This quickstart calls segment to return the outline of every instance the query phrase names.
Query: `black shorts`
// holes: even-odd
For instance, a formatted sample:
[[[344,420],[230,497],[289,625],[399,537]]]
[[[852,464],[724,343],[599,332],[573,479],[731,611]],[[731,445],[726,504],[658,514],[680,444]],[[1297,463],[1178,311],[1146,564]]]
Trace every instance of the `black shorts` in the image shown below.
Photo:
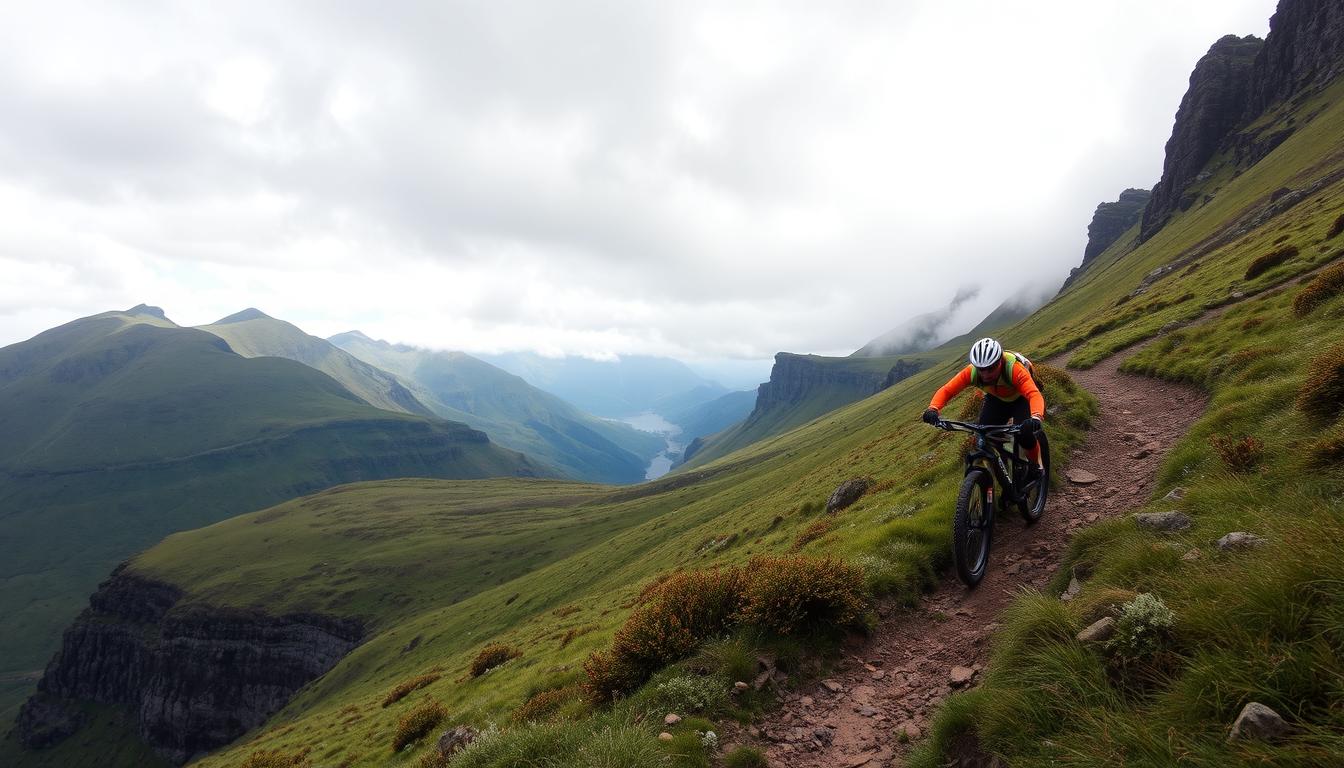
[[[1019,397],[1011,401],[1006,401],[990,395],[985,395],[979,417],[979,424],[1007,424],[1010,419],[1019,424],[1024,423],[1031,416],[1029,403],[1026,397]],[[1037,442],[1035,433],[1030,431],[1023,431],[1018,438],[1020,443],[1024,448],[1033,449]]]

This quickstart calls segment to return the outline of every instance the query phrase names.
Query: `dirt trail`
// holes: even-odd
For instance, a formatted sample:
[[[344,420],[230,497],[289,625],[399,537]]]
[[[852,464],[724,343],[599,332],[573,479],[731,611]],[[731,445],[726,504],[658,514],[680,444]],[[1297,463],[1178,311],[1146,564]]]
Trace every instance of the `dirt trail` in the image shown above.
[[[852,768],[902,765],[911,741],[922,738],[938,705],[959,685],[975,686],[988,660],[988,641],[1004,608],[1023,587],[1043,588],[1055,573],[1074,531],[1100,519],[1125,515],[1149,500],[1163,457],[1203,411],[1208,398],[1195,388],[1119,372],[1120,363],[1136,350],[1130,348],[1088,370],[1069,373],[1100,402],[1100,414],[1084,444],[1073,455],[1067,469],[1091,471],[1099,480],[1085,485],[1068,482],[1053,491],[1040,523],[1028,529],[1015,513],[999,517],[987,575],[976,589],[968,592],[950,571],[941,586],[912,611],[880,608],[881,626],[865,645],[848,648],[835,674],[814,688],[786,694],[779,711],[751,731],[749,741],[766,746],[770,764],[779,768]],[[953,681],[968,674],[972,677],[966,684]]]

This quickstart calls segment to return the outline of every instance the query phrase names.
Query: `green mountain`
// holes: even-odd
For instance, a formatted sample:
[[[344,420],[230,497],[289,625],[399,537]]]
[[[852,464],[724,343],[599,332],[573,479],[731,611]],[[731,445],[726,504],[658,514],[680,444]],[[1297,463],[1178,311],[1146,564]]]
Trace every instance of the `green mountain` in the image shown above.
[[[680,768],[709,762],[697,733],[762,706],[757,693],[728,694],[729,682],[756,673],[758,637],[693,637],[700,650],[611,706],[586,703],[574,687],[590,673],[610,674],[613,635],[653,653],[685,638],[677,625],[625,624],[663,594],[648,587],[677,570],[744,564],[763,554],[825,555],[861,569],[864,588],[896,605],[913,603],[945,570],[952,504],[961,476],[961,441],[917,422],[930,391],[964,363],[961,350],[943,350],[918,372],[870,396],[674,476],[629,489],[518,480],[365,484],[347,487],[164,540],[109,579],[77,625],[26,721],[28,728],[85,722],[75,734],[41,751],[20,752],[12,737],[0,747],[6,765],[105,765],[135,750],[135,723],[108,716],[106,698],[154,724],[179,713],[237,713],[211,709],[211,695],[262,689],[233,663],[209,663],[248,644],[198,631],[202,626],[296,628],[331,652],[329,669],[294,676],[278,709],[231,744],[198,759],[202,767],[256,764],[436,765],[434,741],[441,729],[463,723],[487,730],[485,744],[455,761],[464,766],[542,764],[542,760]],[[1183,511],[1190,527],[1159,535],[1122,518],[1079,529],[1051,594],[1024,594],[1004,616],[982,684],[949,700],[913,765],[934,767],[959,759],[1020,765],[1335,766],[1344,747],[1340,681],[1344,663],[1344,560],[1340,556],[1344,397],[1344,143],[1344,44],[1328,49],[1320,35],[1341,28],[1338,5],[1284,2],[1265,44],[1264,75],[1241,90],[1262,108],[1226,123],[1229,131],[1192,173],[1170,176],[1147,238],[1136,224],[1095,259],[1062,294],[1001,334],[1008,343],[1082,369],[1149,338],[1152,345],[1125,358],[1126,371],[1197,383],[1212,395],[1209,407],[1169,455],[1144,511]],[[1063,460],[1091,426],[1094,405],[1062,369],[1043,364],[1053,454]],[[1283,713],[1291,730],[1278,739],[1228,740],[1232,719],[1251,700]],[[1078,631],[1113,612],[1127,622],[1122,642],[1107,646],[1078,641]],[[828,515],[820,507],[840,482],[864,475],[874,482],[854,505]],[[664,713],[703,695],[705,715],[668,727],[674,742],[659,747]],[[190,660],[189,672],[144,682],[141,650],[150,661]],[[1170,624],[1125,614],[1143,592],[1170,608]],[[1224,552],[1211,543],[1230,531],[1255,531],[1263,545]],[[1090,575],[1070,603],[1057,600],[1076,562]],[[1315,80],[1294,69],[1326,49],[1335,52]],[[347,634],[340,621],[359,622],[358,646],[322,641]],[[506,646],[487,672],[472,665],[492,643]],[[789,666],[790,684],[814,679],[807,664]],[[770,648],[795,663],[803,639]],[[1202,104],[1241,108],[1214,93]],[[790,580],[776,594],[783,600],[801,588]],[[538,559],[520,568],[510,565],[526,551]],[[1192,157],[1177,140],[1170,154]],[[1192,77],[1192,93],[1212,85]]]
[[[357,331],[331,337],[331,343],[361,360],[398,377],[424,403],[441,417],[463,422],[486,432],[497,443],[518,450],[570,477],[593,482],[630,483],[643,481],[648,461],[665,447],[663,439],[655,435],[639,431],[625,424],[593,417],[558,397],[530,385],[521,378],[464,353],[428,350],[371,339]]]
[[[244,357],[280,357],[298,361],[327,374],[370,405],[387,410],[428,416],[435,415],[393,376],[358,359],[327,341],[305,333],[292,324],[272,318],[255,309],[248,309],[199,328],[226,340],[234,352]]]
[[[6,709],[28,691],[90,591],[117,562],[174,531],[193,528],[338,483],[395,476],[476,477],[537,474],[545,471],[524,457],[490,444],[483,434],[463,425],[372,408],[325,374],[287,359],[239,357],[222,339],[202,331],[177,327],[155,308],[142,306],[77,320],[0,350],[0,495],[0,652]]]

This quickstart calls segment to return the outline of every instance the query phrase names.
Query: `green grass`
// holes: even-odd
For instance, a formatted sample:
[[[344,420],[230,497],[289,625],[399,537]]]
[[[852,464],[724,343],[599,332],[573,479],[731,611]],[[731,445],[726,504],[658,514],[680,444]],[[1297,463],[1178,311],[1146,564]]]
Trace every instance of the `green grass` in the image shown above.
[[[1344,297],[1335,296],[1300,318],[1292,310],[1293,299],[1304,289],[1290,279],[1340,255],[1339,243],[1328,240],[1328,229],[1344,207],[1336,184],[1216,249],[1193,274],[1174,273],[1137,298],[1072,323],[1076,329],[1127,313],[1131,304],[1190,294],[1185,304],[1210,308],[1236,289],[1245,296],[1225,310],[1167,334],[1125,360],[1122,370],[1199,385],[1213,396],[1205,414],[1167,456],[1149,510],[1180,509],[1195,521],[1189,530],[1165,536],[1139,530],[1128,518],[1104,523],[1079,533],[1050,592],[1019,599],[1006,616],[983,687],[948,700],[914,765],[936,766],[967,736],[1014,766],[1252,765],[1335,766],[1344,747],[1344,563],[1338,555],[1344,531],[1344,477],[1337,461],[1319,454],[1339,432],[1339,410],[1302,408],[1298,401],[1315,359],[1343,342]],[[1059,304],[1127,294],[1135,276],[1211,232],[1280,185],[1300,186],[1344,164],[1336,139],[1344,116],[1337,84],[1329,107],[1264,161],[1233,180],[1224,168],[1208,184],[1220,187],[1216,201],[1174,219],[1165,232],[1125,257],[1140,264],[1132,270],[1111,254],[1111,276],[1058,299]],[[1078,643],[1074,634],[1104,613],[1144,591],[1157,596],[1174,612],[1175,625],[1157,654],[1137,659],[1119,657],[1115,648]],[[1225,741],[1232,721],[1249,700],[1277,709],[1295,730],[1278,743]],[[1155,309],[1156,318],[1136,316],[1079,344],[1071,360],[1084,366],[1131,339],[1152,336],[1173,314]],[[1264,441],[1262,460],[1250,467],[1229,464],[1216,445],[1249,437]],[[1298,255],[1246,282],[1248,264],[1286,241],[1298,248]],[[1085,563],[1093,573],[1078,598],[1066,604],[1055,599],[1073,563]],[[1262,548],[1221,553],[1213,542],[1230,531],[1249,531],[1269,540]],[[1180,501],[1164,498],[1177,485],[1187,491]],[[1117,278],[1128,268],[1130,283]]]
[[[230,352],[219,339],[201,331],[178,328],[155,315],[108,313],[70,323],[0,351],[0,538],[0,675],[7,679],[39,672],[58,648],[60,633],[86,603],[88,595],[118,562],[175,531],[196,527],[342,482],[392,476],[485,477],[543,471],[524,457],[484,442],[464,425],[373,409],[326,375],[293,361],[275,358],[244,359]],[[31,682],[0,687],[0,711],[15,705],[31,688]]]

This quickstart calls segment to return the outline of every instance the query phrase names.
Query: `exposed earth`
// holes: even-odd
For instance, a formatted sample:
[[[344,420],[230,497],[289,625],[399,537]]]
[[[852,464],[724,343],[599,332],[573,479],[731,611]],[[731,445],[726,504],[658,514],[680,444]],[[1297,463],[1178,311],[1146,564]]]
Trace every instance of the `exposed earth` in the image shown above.
[[[978,588],[969,591],[951,574],[913,610],[879,607],[880,627],[864,644],[847,647],[834,673],[813,688],[785,693],[780,708],[743,738],[766,747],[770,765],[791,768],[853,768],[903,765],[903,757],[924,735],[940,703],[956,689],[976,685],[989,659],[989,641],[1000,615],[1022,588],[1043,589],[1055,574],[1074,532],[1104,518],[1124,516],[1149,501],[1164,456],[1204,410],[1208,397],[1197,388],[1119,372],[1118,367],[1134,348],[1115,354],[1091,369],[1069,374],[1099,400],[1100,412],[1085,442],[1071,458],[1039,524],[1028,528],[1015,513],[999,516],[988,571]]]

